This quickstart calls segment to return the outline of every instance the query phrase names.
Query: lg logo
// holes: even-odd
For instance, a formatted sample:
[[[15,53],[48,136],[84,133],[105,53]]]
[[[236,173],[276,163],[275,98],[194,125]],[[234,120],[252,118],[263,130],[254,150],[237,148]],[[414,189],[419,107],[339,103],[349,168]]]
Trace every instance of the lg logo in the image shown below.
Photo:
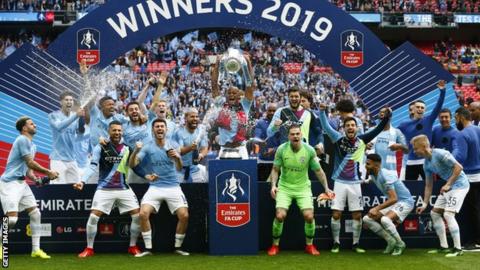
[[[59,234],[68,233],[72,233],[73,231],[72,227],[67,227],[57,226],[56,231]]]

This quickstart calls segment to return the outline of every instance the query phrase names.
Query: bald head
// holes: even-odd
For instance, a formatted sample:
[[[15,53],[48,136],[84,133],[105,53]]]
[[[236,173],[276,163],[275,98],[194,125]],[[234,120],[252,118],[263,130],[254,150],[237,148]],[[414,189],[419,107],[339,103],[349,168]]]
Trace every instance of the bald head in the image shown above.
[[[468,108],[471,114],[471,117],[473,121],[480,121],[480,102],[476,101],[478,102],[474,102],[470,103]]]
[[[273,114],[274,115],[277,108],[277,107],[276,103],[270,103],[267,105],[266,118],[270,120],[273,118]]]
[[[277,107],[276,103],[268,103],[267,106],[267,111],[269,109],[276,110],[277,108]]]

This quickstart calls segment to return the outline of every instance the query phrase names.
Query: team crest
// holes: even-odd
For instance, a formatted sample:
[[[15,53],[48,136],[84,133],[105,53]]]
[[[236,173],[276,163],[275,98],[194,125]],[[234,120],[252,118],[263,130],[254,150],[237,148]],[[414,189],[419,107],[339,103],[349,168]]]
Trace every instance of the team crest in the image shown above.
[[[235,170],[228,170],[230,171],[225,171],[217,175],[215,180],[216,188],[216,219],[218,223],[228,227],[238,227],[247,224],[250,220],[250,176],[243,172]]]
[[[98,30],[91,28],[84,28],[77,31],[77,62],[80,63],[85,60],[87,65],[97,65],[100,61],[100,33]]]
[[[303,164],[304,164],[306,160],[307,159],[303,156],[299,158],[299,162]]]
[[[356,30],[347,30],[341,33],[341,64],[347,67],[351,68],[355,68],[363,65],[364,61],[364,38],[363,33]]]

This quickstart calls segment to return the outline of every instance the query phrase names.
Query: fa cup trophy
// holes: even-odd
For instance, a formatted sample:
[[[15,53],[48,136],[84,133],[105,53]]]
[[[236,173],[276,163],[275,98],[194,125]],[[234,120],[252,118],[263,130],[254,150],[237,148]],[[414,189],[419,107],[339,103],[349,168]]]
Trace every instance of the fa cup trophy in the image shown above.
[[[232,48],[229,48],[226,53],[224,53],[220,60],[219,68],[219,72],[218,83],[221,85],[223,81],[233,78],[234,83],[242,88],[249,87],[253,84],[253,80],[248,69],[248,65],[247,61],[240,50]]]

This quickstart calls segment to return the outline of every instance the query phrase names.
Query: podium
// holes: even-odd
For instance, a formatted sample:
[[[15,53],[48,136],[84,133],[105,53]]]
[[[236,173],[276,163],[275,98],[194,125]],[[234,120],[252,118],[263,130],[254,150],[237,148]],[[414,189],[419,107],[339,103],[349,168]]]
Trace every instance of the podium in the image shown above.
[[[257,255],[259,250],[258,239],[258,205],[257,164],[256,160],[232,160],[224,159],[222,160],[213,160],[209,161],[209,224],[208,228],[209,236],[209,251],[211,255]]]

